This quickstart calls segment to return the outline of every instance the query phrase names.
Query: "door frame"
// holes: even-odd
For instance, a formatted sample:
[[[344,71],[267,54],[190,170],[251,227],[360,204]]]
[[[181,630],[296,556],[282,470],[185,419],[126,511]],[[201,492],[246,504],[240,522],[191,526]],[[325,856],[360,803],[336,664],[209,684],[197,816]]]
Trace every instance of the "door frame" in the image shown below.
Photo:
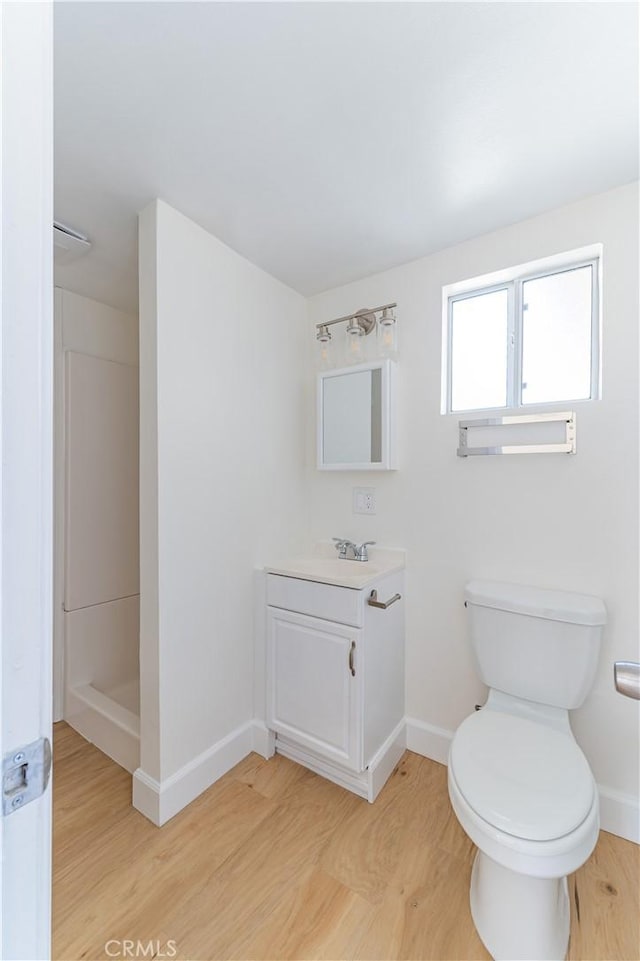
[[[64,608],[64,528],[65,506],[65,435],[64,412],[64,370],[62,289],[55,286],[53,323],[54,341],[54,394],[53,398],[54,462],[53,488],[54,508],[53,575],[53,623],[52,674],[53,722],[62,720],[64,716],[64,681],[65,659]]]

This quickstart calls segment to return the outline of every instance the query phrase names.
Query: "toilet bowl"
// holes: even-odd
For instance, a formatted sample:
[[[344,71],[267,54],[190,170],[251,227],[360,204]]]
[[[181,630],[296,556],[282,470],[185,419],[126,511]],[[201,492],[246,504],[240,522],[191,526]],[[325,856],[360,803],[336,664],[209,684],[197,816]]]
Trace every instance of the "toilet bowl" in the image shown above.
[[[470,617],[472,643],[480,676],[490,688],[486,706],[462,722],[451,743],[448,774],[449,796],[459,822],[478,849],[472,872],[470,899],[472,918],[482,940],[495,961],[563,961],[567,952],[570,922],[567,877],[585,862],[595,847],[599,828],[598,790],[587,761],[574,738],[569,723],[568,709],[583,702],[593,680],[605,610],[598,599],[493,583],[473,581],[465,590]],[[501,690],[490,684],[499,679]]]
[[[569,935],[569,910],[566,877],[585,862],[595,847],[599,828],[598,793],[586,760],[570,733],[507,712],[495,705],[499,698],[494,694],[483,710],[464,721],[451,746],[448,775],[450,800],[460,824],[479,850],[473,868],[470,900],[474,923],[487,949],[494,959],[564,959]]]

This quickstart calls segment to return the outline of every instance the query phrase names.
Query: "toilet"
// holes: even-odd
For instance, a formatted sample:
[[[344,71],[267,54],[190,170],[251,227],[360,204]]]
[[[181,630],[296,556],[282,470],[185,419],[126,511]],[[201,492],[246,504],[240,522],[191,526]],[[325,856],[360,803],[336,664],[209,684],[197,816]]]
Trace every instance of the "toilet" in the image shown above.
[[[464,720],[452,739],[448,764],[449,799],[460,824],[478,849],[472,871],[470,891],[471,913],[480,938],[495,961],[562,961],[567,953],[570,920],[567,877],[589,858],[599,836],[598,790],[587,760],[572,735],[568,712],[582,705],[594,681],[606,611],[603,601],[594,597],[488,581],[471,581],[464,590],[477,673],[490,690],[485,706]]]

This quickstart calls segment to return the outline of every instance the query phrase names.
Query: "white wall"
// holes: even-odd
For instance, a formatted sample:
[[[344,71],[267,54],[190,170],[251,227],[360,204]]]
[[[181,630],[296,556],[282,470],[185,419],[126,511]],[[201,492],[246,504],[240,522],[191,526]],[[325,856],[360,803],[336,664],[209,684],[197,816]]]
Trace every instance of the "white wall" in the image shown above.
[[[138,366],[114,361],[71,350],[65,350],[65,443],[66,453],[65,610],[71,611],[139,594],[138,517],[139,484],[138,479]]]
[[[253,719],[253,568],[277,553],[301,547],[308,541],[303,504],[305,397],[306,302],[302,297],[263,272],[161,200],[141,212],[140,225],[141,487],[143,494],[141,509],[141,768],[134,787],[134,802],[158,821],[168,815],[151,810],[139,793],[161,794],[169,778],[172,785],[212,757],[212,751]]]
[[[399,472],[380,476],[316,472],[313,442],[314,399],[311,373],[308,377],[309,421],[307,455],[310,531],[313,540],[336,535],[407,548],[407,714],[418,722],[410,730],[410,744],[446,759],[447,736],[485,695],[475,677],[467,637],[461,589],[470,577],[499,579],[600,595],[605,600],[609,616],[596,685],[584,706],[572,718],[573,727],[603,790],[603,825],[622,818],[631,834],[632,807],[619,801],[638,799],[638,704],[615,694],[611,677],[614,659],[638,659],[638,185],[630,185],[546,214],[313,298],[310,304],[313,324],[367,306],[398,300],[400,348],[399,391]],[[456,458],[457,418],[440,414],[441,286],[600,241],[604,245],[603,320],[603,395],[599,403],[576,403],[578,455]],[[370,517],[351,513],[352,485],[376,485],[377,515]]]

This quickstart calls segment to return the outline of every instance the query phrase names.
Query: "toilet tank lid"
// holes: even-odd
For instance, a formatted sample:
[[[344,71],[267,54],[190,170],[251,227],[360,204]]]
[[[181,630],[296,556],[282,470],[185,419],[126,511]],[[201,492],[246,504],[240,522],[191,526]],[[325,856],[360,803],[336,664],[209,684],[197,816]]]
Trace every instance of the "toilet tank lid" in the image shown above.
[[[547,619],[582,625],[605,625],[607,617],[606,609],[602,599],[593,596],[491,581],[475,580],[468,583],[465,588],[465,598],[467,602],[474,605]]]

